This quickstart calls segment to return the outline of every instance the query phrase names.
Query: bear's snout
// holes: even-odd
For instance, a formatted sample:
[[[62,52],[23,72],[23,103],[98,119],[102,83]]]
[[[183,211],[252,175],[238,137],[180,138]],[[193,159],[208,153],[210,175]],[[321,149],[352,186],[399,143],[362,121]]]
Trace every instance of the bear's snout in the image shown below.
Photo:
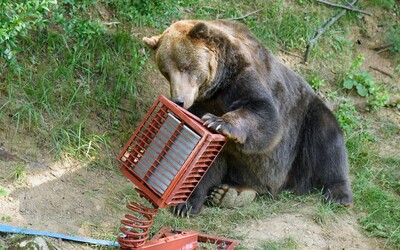
[[[184,106],[184,102],[183,98],[173,98],[172,100],[173,102],[181,107],[183,107]]]

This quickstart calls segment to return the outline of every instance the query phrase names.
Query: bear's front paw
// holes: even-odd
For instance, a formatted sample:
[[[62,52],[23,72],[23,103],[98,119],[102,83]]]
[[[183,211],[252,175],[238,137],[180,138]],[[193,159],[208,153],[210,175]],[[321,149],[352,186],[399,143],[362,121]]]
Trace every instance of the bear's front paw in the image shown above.
[[[189,200],[185,203],[182,203],[172,208],[172,213],[177,216],[184,217],[188,217],[191,215],[196,215],[200,212],[202,205],[202,203],[194,203]]]
[[[235,133],[235,128],[231,123],[227,121],[222,117],[218,117],[214,115],[207,113],[202,118],[203,122],[204,121],[203,125],[210,129],[211,129],[225,136],[229,139],[239,143],[244,143],[245,137],[237,133]]]

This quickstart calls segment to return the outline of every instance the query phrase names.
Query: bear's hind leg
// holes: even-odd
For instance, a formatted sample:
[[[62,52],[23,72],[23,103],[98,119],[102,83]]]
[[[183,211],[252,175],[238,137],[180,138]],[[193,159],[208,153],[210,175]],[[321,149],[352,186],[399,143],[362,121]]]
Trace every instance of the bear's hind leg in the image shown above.
[[[337,203],[346,207],[351,206],[352,202],[352,195],[350,185],[348,181],[342,181],[344,182],[331,184],[326,187],[325,186],[323,190],[324,192],[324,196],[327,201],[331,201]]]
[[[352,205],[352,195],[348,171],[347,155],[343,137],[338,123],[336,118],[330,110],[323,104],[321,100],[317,99],[310,105],[310,109],[306,118],[304,138],[303,151],[304,152],[302,161],[308,166],[304,167],[311,167],[311,185],[316,188],[323,188],[324,196],[327,200],[346,206]]]

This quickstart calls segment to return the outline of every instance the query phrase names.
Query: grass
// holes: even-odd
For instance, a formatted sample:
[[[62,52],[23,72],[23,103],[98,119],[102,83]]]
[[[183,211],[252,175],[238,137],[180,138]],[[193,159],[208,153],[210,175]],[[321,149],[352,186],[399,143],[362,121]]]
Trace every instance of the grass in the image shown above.
[[[1,187],[0,190],[0,197],[5,196],[9,193],[8,192],[6,189]]]
[[[321,225],[326,225],[330,223],[335,222],[337,221],[337,217],[341,215],[346,214],[347,210],[343,207],[336,204],[330,203],[325,203],[321,202],[316,204],[315,214],[313,220],[317,223]]]
[[[223,1],[213,0],[209,1],[179,0],[157,2],[153,1],[86,0],[82,1],[42,1],[40,6],[27,6],[37,0],[32,0],[24,2],[25,9],[17,12],[12,2],[0,4],[0,69],[0,130],[4,132],[7,127],[12,137],[27,136],[34,138],[35,144],[55,158],[72,157],[91,162],[90,166],[94,168],[114,168],[115,153],[128,138],[153,101],[157,92],[149,84],[152,80],[148,72],[157,70],[147,63],[151,55],[140,41],[141,36],[160,32],[173,21],[186,18],[212,19],[219,18],[236,18],[248,25],[259,39],[276,53],[283,50],[302,55],[309,40],[317,29],[339,10],[309,0],[277,1]],[[375,113],[366,114],[358,111],[341,83],[345,80],[359,78],[368,93],[382,98],[374,99],[377,112],[383,108],[386,93],[381,89],[372,90],[370,75],[359,75],[359,70],[348,71],[348,64],[336,62],[355,62],[355,47],[349,39],[349,26],[363,26],[356,13],[348,13],[332,26],[318,41],[311,54],[312,62],[308,69],[301,71],[313,87],[335,100],[342,98],[336,114],[346,136],[354,194],[354,209],[360,216],[359,222],[370,236],[385,239],[386,247],[400,248],[399,220],[399,158],[386,158],[378,155],[375,149],[377,132],[382,140],[390,140],[399,134],[399,127],[393,122],[376,132],[372,120]],[[152,230],[156,232],[162,225],[212,232],[219,235],[238,238],[244,237],[235,232],[235,225],[244,223],[250,220],[261,220],[273,213],[279,213],[294,201],[299,204],[317,203],[314,218],[317,223],[329,224],[344,211],[331,204],[322,203],[312,195],[299,197],[285,192],[276,201],[264,196],[244,209],[226,210],[207,207],[202,214],[192,219],[175,218],[165,209],[160,210]],[[391,54],[394,58],[400,51],[398,28],[399,9],[394,0],[374,0],[367,3],[361,2],[356,7],[383,8],[394,15],[386,15],[378,24],[387,27],[387,33],[382,35],[392,45]],[[110,202],[115,210],[122,210],[128,201],[137,198],[135,193],[130,189],[118,193]],[[263,242],[259,249],[296,249],[297,243],[291,237],[275,242]],[[25,169],[16,167],[10,178],[16,181],[23,180]],[[365,90],[355,84],[347,87],[363,94]],[[333,71],[333,78],[327,78],[322,71]]]
[[[22,130],[33,130],[42,135],[37,138],[50,135],[50,140],[46,140],[45,144],[57,157],[65,152],[74,156],[83,156],[90,159],[95,148],[107,148],[109,139],[107,137],[108,130],[119,130],[121,116],[127,116],[127,122],[135,121],[138,113],[123,113],[119,110],[122,99],[130,106],[135,106],[137,93],[141,81],[140,76],[134,73],[140,71],[147,57],[138,53],[140,48],[133,45],[139,43],[123,32],[110,35],[104,34],[85,46],[69,50],[64,48],[64,40],[57,34],[37,34],[37,38],[28,42],[38,46],[31,46],[23,53],[28,60],[19,60],[17,66],[9,68],[4,80],[5,84],[0,88],[7,94],[5,103],[0,110],[1,114],[10,113],[15,125],[14,133],[18,133]],[[104,119],[104,123],[94,126],[95,118],[97,114]],[[42,51],[42,44],[46,44],[51,52],[46,53]],[[32,64],[32,60],[48,55],[39,62]]]
[[[16,163],[11,165],[12,169],[12,170],[10,174],[6,177],[6,180],[11,180],[16,184],[21,184],[25,181],[26,177],[25,174],[26,176],[25,164],[20,163]]]
[[[400,164],[400,159],[388,158],[383,158],[373,154],[363,151],[358,160],[359,162],[354,170],[356,177],[353,182],[354,194],[356,198],[355,206],[367,215],[361,217],[360,221],[364,229],[368,231],[370,236],[375,236],[382,237],[387,239],[386,246],[400,246],[400,228],[399,224],[400,212],[400,200],[399,196],[400,190],[400,185],[398,181],[398,176],[400,176],[400,170],[398,167]]]
[[[281,249],[294,250],[299,248],[296,240],[290,237],[288,237],[281,240],[273,242],[266,242],[261,245],[262,246],[255,248],[258,250],[279,250]]]

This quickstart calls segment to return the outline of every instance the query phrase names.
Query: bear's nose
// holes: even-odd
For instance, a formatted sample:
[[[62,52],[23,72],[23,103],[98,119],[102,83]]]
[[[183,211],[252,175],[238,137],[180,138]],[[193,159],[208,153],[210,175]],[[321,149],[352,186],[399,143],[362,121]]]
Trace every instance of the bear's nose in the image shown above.
[[[185,106],[184,105],[184,101],[180,98],[176,98],[172,99],[173,102],[181,107]]]

